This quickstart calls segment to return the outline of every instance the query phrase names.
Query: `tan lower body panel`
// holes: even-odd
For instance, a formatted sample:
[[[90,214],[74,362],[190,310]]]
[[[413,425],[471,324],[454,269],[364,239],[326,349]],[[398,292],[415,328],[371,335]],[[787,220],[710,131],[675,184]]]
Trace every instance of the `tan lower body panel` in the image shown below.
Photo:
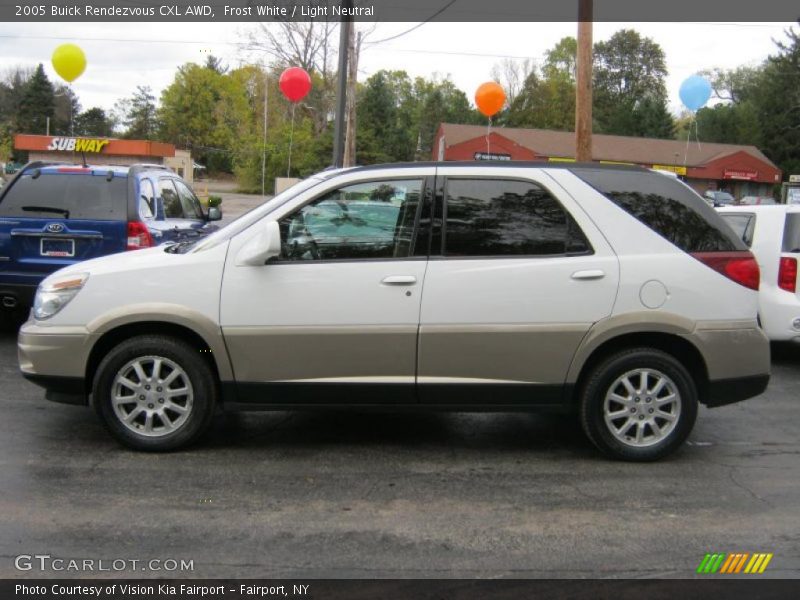
[[[86,362],[93,343],[94,339],[85,329],[78,327],[57,327],[43,328],[27,323],[18,335],[18,357],[21,370],[27,374],[80,378],[85,377]]]
[[[415,371],[417,326],[388,326],[340,327],[336,326],[228,327],[223,332],[237,382],[299,382],[313,380],[384,382],[414,382]]]
[[[733,379],[770,374],[771,362],[769,341],[763,331],[752,322],[731,322],[727,324],[701,322],[691,334],[683,336],[697,347],[705,359],[710,381]]]
[[[570,324],[524,325],[513,324],[422,326],[420,330],[419,351],[419,381],[434,383],[444,381],[454,382],[461,380],[466,383],[475,381],[505,383],[563,384],[572,358],[591,324]]]

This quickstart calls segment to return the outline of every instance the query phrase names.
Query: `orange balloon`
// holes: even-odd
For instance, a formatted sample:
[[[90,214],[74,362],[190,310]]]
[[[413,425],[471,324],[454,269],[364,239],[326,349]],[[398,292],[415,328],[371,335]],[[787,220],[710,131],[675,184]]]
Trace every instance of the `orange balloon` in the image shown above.
[[[491,117],[502,110],[506,100],[506,96],[502,87],[497,83],[492,81],[484,83],[477,88],[475,95],[475,101],[480,112],[487,117]]]

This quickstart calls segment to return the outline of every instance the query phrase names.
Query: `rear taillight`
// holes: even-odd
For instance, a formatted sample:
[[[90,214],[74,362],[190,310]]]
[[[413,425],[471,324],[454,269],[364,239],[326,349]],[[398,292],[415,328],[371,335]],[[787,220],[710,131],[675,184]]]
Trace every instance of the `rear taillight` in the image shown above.
[[[706,252],[692,253],[692,256],[704,264],[739,284],[754,290],[759,290],[760,271],[757,262],[750,251],[735,251],[733,252]]]
[[[127,229],[127,250],[136,250],[153,246],[153,239],[147,227],[144,223],[133,221],[135,222],[128,222]]]
[[[796,292],[797,270],[797,260],[792,257],[781,257],[779,263],[778,286],[783,290],[794,293]]]

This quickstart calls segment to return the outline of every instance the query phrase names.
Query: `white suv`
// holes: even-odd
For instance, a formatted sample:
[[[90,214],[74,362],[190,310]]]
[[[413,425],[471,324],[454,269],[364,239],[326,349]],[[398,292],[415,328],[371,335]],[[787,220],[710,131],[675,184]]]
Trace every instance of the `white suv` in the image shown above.
[[[722,217],[752,250],[759,264],[762,279],[759,292],[760,319],[767,336],[774,341],[791,341],[800,342],[800,289],[797,282],[798,262],[800,255],[800,206],[767,206],[727,207],[719,210]]]
[[[768,382],[770,362],[768,341],[756,322],[759,268],[745,245],[700,197],[676,179],[645,169],[586,165],[416,163],[326,171],[299,184],[203,240],[106,257],[71,266],[45,279],[38,292],[32,315],[19,334],[19,359],[23,375],[46,388],[48,399],[92,405],[114,436],[126,445],[143,450],[170,450],[194,441],[208,426],[216,407],[285,410],[339,406],[506,411],[575,410],[591,440],[610,457],[652,461],[674,451],[692,430],[699,402],[715,407],[761,394]]]

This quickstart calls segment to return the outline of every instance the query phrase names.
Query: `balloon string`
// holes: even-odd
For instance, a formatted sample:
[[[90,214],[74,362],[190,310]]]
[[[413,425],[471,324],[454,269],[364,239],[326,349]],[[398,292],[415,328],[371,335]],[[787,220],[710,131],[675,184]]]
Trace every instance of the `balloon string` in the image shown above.
[[[687,165],[688,157],[688,152],[691,139],[692,129],[694,127],[696,142],[698,151],[701,150],[701,145],[699,139],[699,125],[694,112],[692,118],[689,125],[686,143],[684,161],[684,167],[688,166]]]
[[[693,112],[692,115],[691,120],[688,128],[684,159],[683,165],[685,169],[687,165],[688,155],[688,151],[690,143],[692,126],[694,122],[695,116]]]
[[[292,103],[292,109],[291,124],[289,145],[288,160],[287,174],[287,178],[291,177],[290,176],[291,164],[292,151],[293,141],[293,135],[295,119],[295,115],[296,103]]]
[[[695,126],[695,133],[697,144],[698,150],[702,149],[701,148],[701,145],[699,139],[699,123],[695,118],[694,122]]]
[[[490,117],[489,116],[488,121],[486,138],[487,148],[487,154],[490,154],[490,136],[491,132],[492,118]],[[487,161],[489,159],[488,155],[487,157]]]

